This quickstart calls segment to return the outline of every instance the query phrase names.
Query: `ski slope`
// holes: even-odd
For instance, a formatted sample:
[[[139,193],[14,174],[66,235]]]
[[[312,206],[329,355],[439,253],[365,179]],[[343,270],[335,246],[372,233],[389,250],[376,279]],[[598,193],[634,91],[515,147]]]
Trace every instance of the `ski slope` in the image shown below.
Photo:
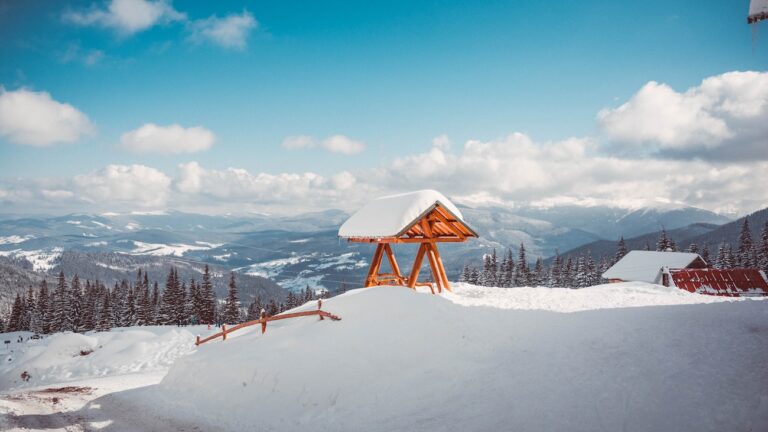
[[[247,329],[223,342],[211,342],[195,349],[172,337],[166,343],[187,351],[166,363],[127,375],[78,376],[82,385],[100,389],[59,413],[31,416],[12,398],[38,394],[40,387],[0,391],[0,408],[13,413],[0,428],[75,425],[91,428],[109,421],[109,430],[189,430],[191,424],[200,430],[377,431],[405,430],[428,431],[478,430],[563,431],[681,431],[768,430],[768,369],[762,366],[768,355],[768,302],[761,299],[732,299],[698,295],[644,283],[623,283],[576,290],[536,288],[504,289],[457,284],[455,293],[439,297],[393,286],[354,290],[325,302],[323,308],[344,318],[339,323],[306,318],[271,323],[265,335]],[[130,384],[129,376],[135,376],[143,385]],[[111,380],[126,380],[125,389]]]

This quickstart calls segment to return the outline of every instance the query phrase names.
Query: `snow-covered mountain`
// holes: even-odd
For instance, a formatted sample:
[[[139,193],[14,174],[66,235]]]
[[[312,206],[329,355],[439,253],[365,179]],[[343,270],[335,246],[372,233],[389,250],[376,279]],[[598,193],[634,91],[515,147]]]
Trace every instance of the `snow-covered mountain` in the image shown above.
[[[309,286],[335,289],[342,285],[355,286],[363,279],[372,249],[370,245],[341,242],[335,233],[348,215],[338,209],[292,216],[246,215],[200,215],[175,211],[89,214],[75,214],[53,217],[0,217],[0,256],[22,259],[28,263],[31,271],[52,272],[59,268],[64,251],[94,254],[107,252],[139,257],[168,257],[193,263],[209,263],[246,274],[270,278],[286,288],[296,290]],[[469,224],[478,231],[481,239],[443,247],[443,257],[450,277],[455,277],[465,262],[477,260],[482,253],[492,248],[503,249],[525,243],[531,258],[551,256],[556,250],[565,251],[603,239],[614,241],[620,234],[626,237],[658,230],[662,226],[673,229],[696,223],[720,224],[729,221],[725,217],[701,209],[675,206],[630,211],[608,207],[588,207],[566,206],[543,208],[521,206],[516,208],[494,207],[470,208],[465,206],[460,208]],[[412,258],[416,249],[404,245],[395,251],[404,262]],[[134,269],[126,272],[125,277],[132,278]]]

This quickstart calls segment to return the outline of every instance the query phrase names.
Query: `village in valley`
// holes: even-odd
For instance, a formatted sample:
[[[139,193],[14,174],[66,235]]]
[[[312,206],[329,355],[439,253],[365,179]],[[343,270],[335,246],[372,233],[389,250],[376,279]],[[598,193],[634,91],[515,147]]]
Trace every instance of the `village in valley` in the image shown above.
[[[768,43],[758,30],[768,19],[768,0],[745,0],[737,3],[676,1],[606,7],[602,2],[384,4],[278,2],[190,3],[168,0],[108,0],[44,2],[39,5],[9,1],[0,8],[0,160],[0,431],[263,431],[768,431],[768,199]]]

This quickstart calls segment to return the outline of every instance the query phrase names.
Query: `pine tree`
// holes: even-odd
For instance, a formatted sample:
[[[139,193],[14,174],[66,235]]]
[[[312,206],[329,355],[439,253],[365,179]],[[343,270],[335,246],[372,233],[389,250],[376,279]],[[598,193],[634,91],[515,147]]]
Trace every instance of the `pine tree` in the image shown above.
[[[718,269],[725,269],[727,264],[726,259],[725,244],[721,243],[718,248],[718,251],[716,260],[715,265],[714,267]]]
[[[686,250],[686,252],[693,253],[699,253],[699,249],[698,244],[694,243],[691,243]]]
[[[623,258],[628,252],[628,250],[624,239],[622,235],[617,245],[617,250],[613,260],[613,264],[614,264]]]
[[[559,250],[556,250],[556,254],[554,259],[550,268],[548,286],[551,287],[558,287],[562,286],[562,272],[563,262],[562,258],[559,253]]]
[[[736,258],[734,255],[733,251],[732,246],[728,243],[725,248],[725,266],[724,268],[728,269],[732,269],[736,267]]]
[[[700,255],[705,262],[706,262],[708,267],[712,267],[712,263],[710,261],[711,258],[709,248],[707,243],[705,243],[703,247]]]
[[[247,321],[256,320],[260,318],[260,314],[264,307],[259,296],[258,296],[248,305]]]
[[[496,248],[493,248],[492,253],[490,259],[490,269],[489,282],[489,286],[498,286],[499,276],[498,278],[499,273],[499,269]]]
[[[111,304],[110,294],[108,290],[105,290],[100,309],[98,321],[96,328],[97,331],[108,331],[114,327],[113,310]]]
[[[93,330],[96,325],[96,303],[97,295],[89,280],[86,281],[83,299],[83,306],[80,323],[80,328],[82,332]]]
[[[464,264],[464,265],[461,272],[459,276],[459,282],[466,283],[468,283],[471,276],[471,272],[470,268],[468,264]]]
[[[143,280],[141,288],[141,292],[139,294],[137,309],[137,325],[143,326],[152,325],[153,321],[154,309],[152,305],[150,292],[147,280]],[[146,272],[145,277],[146,279]]]
[[[160,317],[159,319],[160,312],[160,308],[161,298],[159,293],[159,289],[158,282],[154,280],[152,293],[151,297],[152,311],[152,324],[160,324]]]
[[[749,225],[748,217],[745,216],[741,229],[738,249],[735,258],[735,263],[738,267],[749,268],[755,267],[757,263],[754,262],[754,246]]]
[[[483,258],[483,270],[481,274],[481,286],[492,286],[493,281],[491,265],[491,258],[490,254],[485,254]]]
[[[177,314],[175,313],[180,297],[177,291],[177,286],[176,275],[173,267],[172,266],[166,279],[165,288],[163,292],[159,307],[158,319],[158,324],[166,325],[173,324]]]
[[[73,326],[70,319],[69,308],[69,290],[63,271],[60,272],[57,278],[57,287],[53,294],[53,298],[51,302],[49,302],[52,306],[52,315],[51,331],[56,332],[72,330]]]
[[[24,303],[21,298],[20,294],[17,293],[14,301],[12,307],[11,313],[7,327],[7,332],[13,332],[22,330],[22,323],[24,311]]]
[[[223,319],[225,323],[232,324],[236,324],[240,322],[240,303],[238,299],[238,295],[234,272],[231,272],[230,277],[230,281],[228,287],[228,294],[225,303],[224,314]]]
[[[75,274],[72,279],[69,291],[69,300],[68,319],[71,324],[71,331],[82,331],[82,311],[83,307],[82,302],[83,302],[82,291],[79,278],[77,274]]]
[[[526,251],[525,246],[521,242],[518,253],[517,265],[514,278],[513,285],[517,287],[521,287],[527,285],[529,281],[529,269],[526,256]]]
[[[40,285],[37,298],[37,308],[40,321],[40,333],[47,334],[51,332],[51,323],[48,288],[47,286],[47,282],[44,278]]]
[[[674,243],[668,237],[666,229],[662,228],[659,239],[658,239],[656,247],[656,251],[672,251]]]
[[[579,256],[576,261],[575,277],[573,286],[576,288],[581,288],[589,286],[589,282],[590,278],[588,272],[588,270],[584,256]]]
[[[545,272],[542,259],[538,257],[535,263],[534,269],[532,273],[531,285],[537,287],[544,285],[545,276]]]
[[[651,249],[650,245],[648,241],[647,240],[644,246],[644,249],[642,250],[648,251],[652,250]]]
[[[574,262],[571,256],[568,256],[564,269],[563,276],[563,280],[562,287],[575,287],[575,277],[576,267]]]
[[[211,280],[208,265],[205,265],[201,287],[201,293],[203,309],[201,315],[201,323],[212,324],[215,320],[215,313],[216,299]]]
[[[760,257],[760,267],[768,276],[768,220],[766,220],[763,228],[761,236]]]

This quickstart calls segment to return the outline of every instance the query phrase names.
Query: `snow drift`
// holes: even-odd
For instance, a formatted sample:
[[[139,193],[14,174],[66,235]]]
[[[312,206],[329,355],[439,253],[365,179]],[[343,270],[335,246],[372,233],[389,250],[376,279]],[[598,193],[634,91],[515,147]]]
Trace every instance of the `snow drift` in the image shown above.
[[[768,430],[768,371],[763,364],[768,355],[768,305],[765,301],[716,299],[638,283],[595,287],[573,294],[567,290],[541,290],[550,301],[529,302],[536,296],[517,289],[500,290],[499,299],[479,301],[482,306],[463,306],[489,294],[467,286],[458,286],[456,295],[444,297],[420,294],[398,287],[379,287],[353,291],[325,302],[324,308],[344,318],[341,323],[305,318],[271,324],[266,334],[245,332],[224,342],[209,343],[177,361],[159,385],[139,390],[130,399],[201,425],[202,429],[245,430],[320,430],[324,431],[459,430],[592,431],[596,430],[681,431]],[[568,306],[568,297],[589,296],[596,309],[562,314],[551,310],[576,311],[584,308]],[[563,307],[545,306],[559,301]]]

